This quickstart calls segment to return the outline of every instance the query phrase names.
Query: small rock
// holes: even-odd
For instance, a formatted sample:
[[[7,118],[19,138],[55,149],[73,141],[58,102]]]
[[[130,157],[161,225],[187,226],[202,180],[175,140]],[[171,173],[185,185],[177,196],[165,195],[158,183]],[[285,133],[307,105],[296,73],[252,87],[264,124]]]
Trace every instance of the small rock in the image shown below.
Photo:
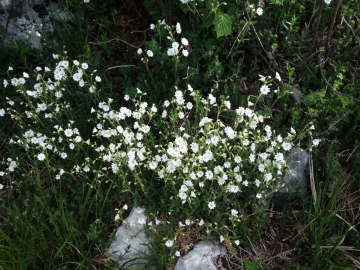
[[[149,254],[149,250],[144,244],[149,243],[149,239],[145,236],[144,228],[147,218],[144,214],[144,208],[134,207],[130,214],[118,229],[116,233],[115,240],[110,244],[109,252],[111,252],[118,256],[118,264],[121,266],[130,267],[135,267],[142,268],[144,261],[145,260],[140,258]]]
[[[214,259],[219,255],[226,255],[226,248],[219,243],[209,243],[202,241],[195,245],[193,250],[192,250],[186,255],[178,260],[175,266],[174,270],[218,270],[214,263]]]
[[[21,0],[0,0],[0,41],[5,38],[5,43],[8,48],[12,47],[8,41],[11,40],[21,41],[27,43],[34,49],[42,51],[42,47],[41,43],[42,39],[36,32],[45,32],[51,36],[54,32],[53,26],[51,21],[51,17],[55,17],[56,19],[60,19],[66,22],[70,21],[73,17],[73,15],[61,9],[59,5],[51,2],[45,6],[43,5],[42,1],[36,0],[29,0],[25,1]]]
[[[296,192],[299,187],[303,195],[307,193],[309,181],[309,154],[302,149],[297,148],[293,148],[290,153],[287,163],[289,167],[290,172],[287,172],[284,178],[280,182],[280,188],[274,193],[270,203],[279,206],[283,204],[287,197],[289,193]]]

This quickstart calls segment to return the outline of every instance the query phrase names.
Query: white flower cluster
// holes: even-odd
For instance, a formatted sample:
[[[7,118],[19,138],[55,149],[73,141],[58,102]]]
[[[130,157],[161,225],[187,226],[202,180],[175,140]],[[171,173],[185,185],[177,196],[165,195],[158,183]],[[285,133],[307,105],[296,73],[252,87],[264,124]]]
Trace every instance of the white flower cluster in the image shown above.
[[[171,47],[167,50],[168,57],[169,56],[177,56],[181,50],[183,56],[187,57],[189,55],[189,51],[187,48],[188,44],[189,46],[189,41],[185,38],[181,38],[181,45],[176,41],[172,33],[171,34],[171,30],[168,26],[168,30],[169,30],[171,36],[167,38],[172,41]],[[176,31],[177,34],[181,34],[181,27],[180,23],[177,23],[175,27]]]
[[[209,192],[210,187],[215,188],[222,192],[236,194],[240,193],[246,188],[258,189],[257,198],[261,198],[264,190],[272,186],[273,182],[281,176],[286,168],[284,152],[290,151],[293,146],[292,142],[296,133],[293,129],[286,137],[276,135],[269,125],[264,124],[264,117],[250,108],[239,107],[235,110],[234,125],[226,125],[221,120],[203,116],[193,130],[187,131],[183,128],[178,129],[174,126],[171,130],[179,130],[176,134],[167,137],[168,143],[164,144],[152,151],[145,144],[145,138],[150,130],[149,126],[142,124],[145,119],[150,119],[156,110],[151,110],[146,102],[139,102],[134,112],[124,107],[117,111],[109,110],[109,107],[102,104],[98,106],[101,110],[96,111],[97,117],[103,124],[98,124],[93,132],[95,136],[110,139],[113,143],[96,148],[101,159],[111,164],[109,168],[116,174],[122,164],[126,164],[130,170],[140,169],[144,167],[157,173],[158,177],[166,182],[176,178],[180,183],[178,197],[183,203],[192,203],[192,199],[205,192]],[[192,102],[185,102],[184,92],[176,89],[174,97],[171,101],[165,101],[163,105],[165,109],[162,113],[163,118],[167,118],[174,113],[168,113],[169,109],[177,113],[179,122],[194,113]],[[203,99],[204,106],[210,111],[214,106],[229,111],[231,107],[229,100],[217,105],[216,98],[210,93],[207,99]],[[127,118],[132,118],[135,122],[133,126],[124,128],[120,124]],[[196,104],[196,99],[201,99],[189,86],[190,94]],[[209,209],[214,209],[217,201],[214,200],[208,203]],[[112,127],[105,128],[105,124],[112,122]],[[254,170],[250,168],[257,168],[257,173],[251,174]]]
[[[171,186],[168,190],[174,190],[172,198],[180,204],[192,206],[202,205],[210,212],[219,209],[225,209],[230,222],[240,221],[241,215],[234,204],[224,205],[223,197],[237,198],[243,193],[252,194],[252,199],[264,197],[266,189],[276,188],[276,182],[283,174],[287,167],[285,160],[287,154],[292,148],[296,132],[292,128],[286,136],[278,135],[266,122],[266,117],[252,109],[253,103],[249,102],[248,106],[233,108],[230,101],[217,98],[211,93],[203,97],[189,85],[186,90],[175,89],[174,97],[157,106],[141,100],[144,95],[141,90],[137,88],[137,96],[134,100],[134,108],[121,107],[116,109],[112,108],[112,99],[100,102],[91,111],[92,133],[93,139],[86,141],[75,126],[75,122],[69,119],[64,122],[64,117],[71,108],[63,99],[67,93],[63,83],[68,80],[77,82],[80,91],[89,86],[89,92],[96,92],[95,82],[101,82],[101,78],[93,74],[87,75],[89,68],[87,63],[71,62],[62,59],[56,66],[52,77],[48,67],[35,68],[36,82],[32,90],[24,86],[29,75],[24,73],[22,78],[13,78],[10,82],[4,81],[4,87],[14,86],[27,102],[24,116],[13,108],[15,101],[8,100],[7,113],[15,119],[27,118],[49,124],[52,134],[45,134],[29,125],[20,136],[9,141],[13,144],[18,145],[33,155],[32,157],[41,163],[45,161],[54,163],[55,179],[60,179],[64,173],[85,175],[89,172],[96,174],[97,179],[116,175],[116,179],[128,179],[130,173],[138,183],[137,187],[146,188],[140,183],[144,172],[150,172],[159,181]],[[66,171],[56,162],[65,159],[71,163],[70,155],[75,155],[76,150],[85,150],[97,153],[97,157],[91,159],[87,157],[81,164],[72,164],[72,170]],[[8,169],[0,172],[0,177],[13,172],[20,162],[9,158],[6,162]],[[270,90],[265,76],[260,91],[262,95],[268,94]],[[168,126],[167,130],[157,130],[157,121]],[[188,41],[183,37],[181,43],[172,47],[178,49]],[[175,241],[170,239],[166,241],[166,246],[171,247]],[[321,142],[317,139],[311,143],[315,146]],[[45,69],[46,78],[38,72]],[[154,124],[153,117],[159,113],[158,119]],[[0,115],[4,115],[6,110],[0,109]],[[129,101],[131,97],[125,96],[125,100]],[[154,134],[159,137],[154,141]],[[144,219],[138,223],[146,223]]]
[[[50,68],[46,67],[36,67],[34,71],[36,80],[32,90],[28,90],[29,88],[25,87],[26,79],[30,77],[27,73],[23,72],[23,78],[12,78],[10,82],[11,85],[17,88],[17,92],[24,97],[27,102],[24,103],[25,109],[23,110],[25,117],[29,118],[33,120],[33,124],[46,125],[41,123],[42,121],[46,122],[49,118],[52,124],[49,129],[53,128],[53,136],[48,136],[39,132],[35,132],[32,128],[25,129],[23,133],[10,140],[9,144],[18,145],[28,151],[34,152],[36,160],[43,161],[49,156],[50,160],[57,156],[61,159],[67,159],[69,154],[69,149],[73,151],[76,147],[80,147],[84,143],[89,144],[89,141],[84,142],[77,128],[71,128],[74,122],[70,121],[66,128],[58,124],[58,119],[60,119],[71,110],[70,105],[63,98],[65,91],[65,86],[68,82],[69,77],[75,81],[79,82],[79,88],[88,84],[90,93],[94,93],[96,89],[95,85],[83,80],[86,71],[89,67],[87,63],[80,64],[78,61],[74,60],[72,66],[68,60],[61,60],[56,65],[52,74]],[[11,117],[19,119],[16,106],[21,104],[9,100],[9,107],[6,109]],[[55,176],[57,180],[65,172],[59,168],[59,174]],[[9,172],[15,167],[13,163],[9,163]],[[9,83],[4,79],[4,86],[7,87]],[[101,81],[100,77],[96,76],[95,81]],[[53,55],[54,59],[58,59],[59,55]],[[38,73],[44,70],[43,74]],[[8,71],[12,71],[11,66]]]

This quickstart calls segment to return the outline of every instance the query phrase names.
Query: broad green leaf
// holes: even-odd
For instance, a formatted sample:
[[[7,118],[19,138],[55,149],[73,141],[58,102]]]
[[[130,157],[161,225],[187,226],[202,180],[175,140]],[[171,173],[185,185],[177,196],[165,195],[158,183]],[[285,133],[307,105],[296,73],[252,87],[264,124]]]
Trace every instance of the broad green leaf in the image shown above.
[[[231,30],[232,23],[230,18],[228,14],[223,14],[219,12],[217,14],[216,12],[215,18],[213,22],[214,26],[215,26],[215,30],[217,34],[217,38],[231,34],[232,31]]]

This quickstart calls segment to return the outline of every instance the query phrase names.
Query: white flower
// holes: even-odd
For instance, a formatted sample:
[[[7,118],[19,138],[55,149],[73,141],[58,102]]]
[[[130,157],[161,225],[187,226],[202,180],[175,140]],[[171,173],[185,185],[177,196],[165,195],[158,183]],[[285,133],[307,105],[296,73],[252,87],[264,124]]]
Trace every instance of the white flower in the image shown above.
[[[210,201],[208,204],[209,209],[213,209],[217,206],[216,205],[214,201]]]
[[[208,94],[210,95],[208,96],[210,105],[214,105],[212,104],[216,103],[216,99],[212,94]]]
[[[25,72],[23,72],[23,77],[25,78],[29,78],[29,75]]]
[[[4,79],[3,84],[5,88],[6,88],[8,84],[7,80]]]
[[[240,241],[239,240],[235,240],[234,242],[236,246],[237,244],[237,247],[240,243]]]
[[[82,77],[82,73],[78,72],[73,75],[73,80],[78,82],[79,81],[80,81]]]
[[[101,78],[98,76],[96,76],[95,79],[97,82],[101,82]]]
[[[312,140],[314,141],[312,142],[314,146],[318,146],[320,142],[320,139],[314,139],[316,140]]]
[[[178,51],[177,49],[172,48],[168,48],[167,52],[168,56],[173,56],[177,55]]]
[[[165,242],[165,246],[169,247],[169,248],[173,246],[174,241],[172,240],[168,240]]]
[[[239,187],[235,185],[229,184],[227,187],[227,191],[232,193],[236,193],[239,192]]]
[[[256,12],[260,17],[263,13],[263,9],[259,7],[260,8],[257,8]]]
[[[190,102],[188,102],[186,106],[187,108],[187,109],[191,110],[193,108],[193,104]]]
[[[88,64],[87,63],[83,63],[81,64],[82,68],[86,70],[88,68]]]
[[[38,109],[41,111],[45,111],[47,109],[47,105],[43,103],[41,104],[37,104]]]
[[[262,194],[259,193],[255,196],[259,199],[262,198]]]
[[[226,127],[224,130],[228,138],[233,139],[235,138],[236,134],[236,132],[230,127]]]
[[[90,0],[84,0],[84,3],[89,3]]]
[[[277,153],[275,156],[275,160],[279,162],[284,162],[284,157],[282,153]]]
[[[180,23],[177,23],[176,26],[176,32],[179,34],[181,34],[181,27]]]
[[[181,41],[181,43],[185,46],[187,46],[189,43],[187,39],[186,38],[182,38]]]
[[[331,0],[324,0],[324,1],[328,6],[331,2]]]
[[[157,163],[154,161],[153,161],[149,163],[149,168],[153,170],[157,167]]]
[[[224,101],[224,105],[230,110],[231,109],[231,105],[230,101]]]
[[[212,171],[208,170],[207,172],[206,170],[205,177],[209,180],[211,180],[213,178],[213,174]]]
[[[155,27],[155,25],[154,24],[150,24],[150,28],[152,31]]]
[[[239,174],[235,174],[235,180],[238,182],[242,182],[242,176]]]
[[[41,153],[37,155],[37,157],[39,161],[43,161],[44,160],[46,156],[42,153]]]
[[[120,218],[119,214],[115,214],[117,215],[115,216],[114,221],[116,221],[120,219]]]
[[[178,116],[181,120],[182,119],[185,117],[185,114],[182,112],[179,112]]]
[[[157,112],[157,109],[154,103],[151,108],[151,111],[155,113]]]
[[[242,161],[241,157],[237,156],[235,156],[234,160],[236,163],[240,163]]]
[[[73,135],[73,131],[70,129],[66,129],[64,132],[65,136],[67,137],[71,137]]]
[[[284,142],[283,141],[282,146],[285,151],[289,151],[292,147],[290,143],[286,142]]]
[[[278,72],[276,72],[275,78],[279,81],[281,81],[281,78]]]
[[[224,237],[221,235],[219,241],[220,239],[221,244],[224,240]]]
[[[258,165],[258,169],[260,172],[264,172],[265,168],[264,164],[260,164]]]
[[[231,210],[231,215],[236,217],[238,213],[238,211],[234,209]]]
[[[184,57],[187,57],[189,54],[188,50],[183,50],[182,53]]]
[[[176,257],[180,257],[181,255],[179,251],[176,251],[175,254]]]
[[[263,85],[260,89],[261,94],[266,95],[270,92],[270,90],[268,86],[267,85]]]
[[[267,173],[266,175],[265,173],[264,179],[267,183],[268,182],[272,179],[272,174],[271,173]]]
[[[62,159],[66,159],[67,158],[67,154],[64,152],[63,151],[60,155]]]
[[[139,55],[143,53],[143,51],[140,47],[137,51],[137,52]]]
[[[149,57],[153,57],[154,54],[153,53],[151,50],[147,50],[147,54]]]
[[[204,117],[204,119],[203,117],[199,123],[199,127],[201,127],[208,123],[212,122],[212,119],[208,118],[209,117]]]
[[[0,117],[3,117],[5,115],[5,111],[2,107],[0,110]]]
[[[192,151],[195,153],[198,152],[199,149],[199,145],[198,144],[193,142],[190,146]]]

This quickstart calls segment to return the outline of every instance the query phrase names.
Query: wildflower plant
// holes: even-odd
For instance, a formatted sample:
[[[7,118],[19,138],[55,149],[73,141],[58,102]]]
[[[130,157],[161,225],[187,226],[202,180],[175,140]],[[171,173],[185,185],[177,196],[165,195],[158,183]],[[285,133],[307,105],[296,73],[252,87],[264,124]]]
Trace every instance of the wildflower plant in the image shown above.
[[[188,61],[183,60],[191,54],[191,46],[189,40],[183,35],[181,25],[178,21],[175,25],[167,25],[164,20],[159,20],[156,25],[152,24],[149,26],[154,36],[153,40],[150,41],[145,44],[145,48],[138,48],[136,53],[142,57],[141,60],[145,64],[146,70],[153,84],[151,86],[159,90],[162,88],[167,88],[163,86],[164,82],[168,80],[171,81],[171,85],[179,85],[180,81],[179,78],[186,75]],[[150,64],[155,65],[153,64],[164,66],[168,70],[167,74],[161,73],[161,80],[158,78],[156,73],[150,68]],[[169,93],[156,93],[162,97],[169,97]],[[145,87],[149,87],[148,83]],[[149,91],[152,89],[145,89]],[[165,91],[170,91],[166,89]]]
[[[95,70],[91,70],[88,64],[54,55],[58,62],[53,70],[47,67],[37,67],[31,75],[24,73],[22,77],[14,77],[3,82],[4,88],[15,88],[21,101],[8,100],[5,114],[9,114],[21,128],[21,133],[10,140],[10,147],[18,147],[27,153],[27,162],[36,169],[39,163],[51,169],[51,178],[61,181],[64,175],[85,181],[93,187],[110,182],[115,184],[128,200],[134,199],[133,203],[148,206],[147,211],[156,218],[165,215],[173,225],[188,220],[200,227],[212,237],[219,238],[230,249],[247,240],[249,224],[258,218],[272,193],[278,188],[278,183],[287,170],[286,158],[289,152],[296,144],[297,133],[292,127],[285,136],[272,129],[269,116],[257,111],[257,101],[271,93],[271,77],[261,77],[262,85],[255,99],[242,106],[234,107],[228,98],[214,96],[212,92],[204,96],[189,84],[183,89],[174,85],[174,96],[155,105],[146,101],[147,93],[137,88],[135,96],[124,95],[124,99],[130,106],[118,106],[113,99],[100,98],[101,75]],[[172,57],[176,69],[181,57],[186,57],[188,39],[175,36],[181,34],[181,24],[171,27],[160,23],[156,27],[165,27],[169,33],[170,46],[166,51],[166,57]],[[75,116],[78,104],[70,103],[65,97],[71,97],[82,98],[89,108],[80,116]],[[3,176],[8,177],[22,162],[9,158],[2,163],[9,167],[1,172]],[[165,246],[175,249],[176,235],[168,235],[164,241]],[[137,53],[145,53],[147,58],[156,57],[157,52],[149,49]],[[79,118],[90,114],[85,126],[78,126]],[[309,127],[303,132],[311,132]],[[277,73],[276,80],[281,80]],[[314,141],[313,146],[320,142]]]
[[[230,100],[222,99],[217,100],[211,93],[205,99],[198,91],[194,91],[189,84],[186,90],[176,89],[174,97],[157,106],[142,101],[146,95],[138,88],[136,97],[132,100],[135,106],[134,111],[122,106],[120,109],[110,109],[110,103],[97,105],[99,109],[93,111],[99,123],[93,133],[103,144],[95,150],[99,152],[99,160],[103,161],[103,170],[108,171],[127,179],[133,179],[134,183],[129,183],[128,190],[140,189],[143,194],[139,200],[144,205],[156,204],[152,214],[156,215],[160,209],[169,214],[169,219],[175,219],[179,222],[189,216],[216,232],[227,237],[227,243],[235,244],[244,240],[241,223],[247,220],[247,215],[255,213],[267,205],[263,198],[268,198],[278,187],[278,182],[287,170],[286,157],[295,144],[296,132],[293,128],[284,136],[278,134],[269,126],[267,117],[254,110],[254,103],[250,102],[246,107],[232,108]],[[153,194],[149,191],[151,186],[161,194]],[[266,84],[267,90],[260,93],[264,95],[270,91]],[[158,203],[153,197],[160,196]],[[126,96],[125,100],[130,101],[130,97]],[[166,125],[167,129],[158,129]],[[169,238],[166,243],[170,243]]]

